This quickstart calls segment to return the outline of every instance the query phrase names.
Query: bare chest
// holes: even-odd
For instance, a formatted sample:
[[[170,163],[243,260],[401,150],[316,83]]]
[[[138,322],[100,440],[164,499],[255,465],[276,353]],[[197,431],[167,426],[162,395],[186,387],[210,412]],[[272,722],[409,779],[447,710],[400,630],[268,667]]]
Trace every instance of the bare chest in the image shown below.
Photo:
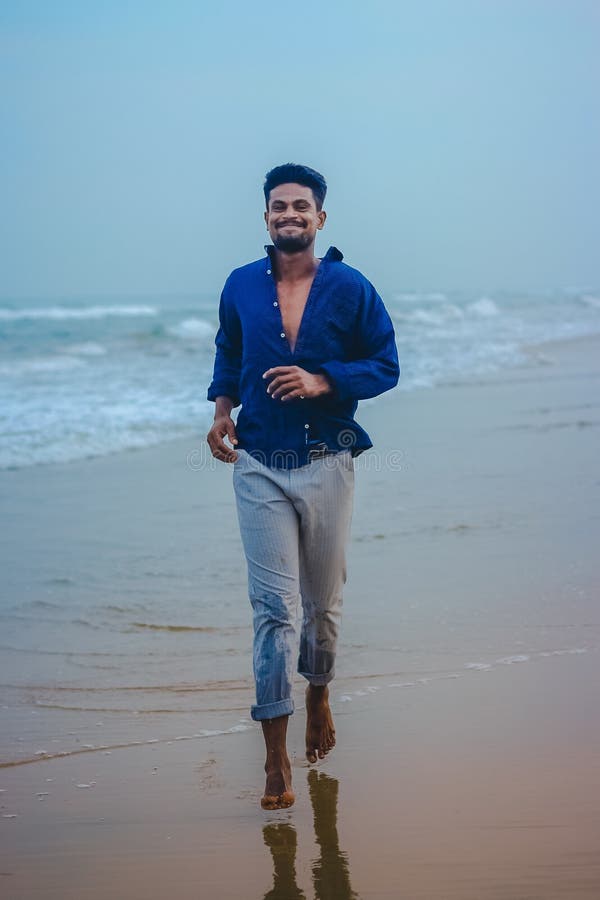
[[[292,351],[294,350],[312,282],[312,279],[307,281],[292,285],[279,282],[277,286],[277,295],[285,334]]]

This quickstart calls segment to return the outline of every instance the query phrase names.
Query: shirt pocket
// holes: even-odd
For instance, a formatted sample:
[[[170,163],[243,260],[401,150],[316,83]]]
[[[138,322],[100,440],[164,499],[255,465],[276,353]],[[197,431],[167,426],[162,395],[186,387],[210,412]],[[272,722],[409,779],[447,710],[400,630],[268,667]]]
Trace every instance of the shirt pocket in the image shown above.
[[[353,305],[339,298],[327,312],[324,322],[323,334],[328,350],[336,349],[344,355],[349,353],[353,345],[357,312]]]

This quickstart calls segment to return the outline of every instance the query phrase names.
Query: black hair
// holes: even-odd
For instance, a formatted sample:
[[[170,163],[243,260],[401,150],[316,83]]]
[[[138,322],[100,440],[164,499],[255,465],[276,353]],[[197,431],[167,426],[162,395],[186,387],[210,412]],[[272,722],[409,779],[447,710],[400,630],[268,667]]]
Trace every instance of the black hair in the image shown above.
[[[312,191],[318,211],[322,209],[327,189],[325,178],[318,172],[306,166],[292,163],[287,163],[271,169],[265,176],[264,191],[266,205],[268,210],[270,192],[274,188],[282,184],[294,183],[309,187]]]

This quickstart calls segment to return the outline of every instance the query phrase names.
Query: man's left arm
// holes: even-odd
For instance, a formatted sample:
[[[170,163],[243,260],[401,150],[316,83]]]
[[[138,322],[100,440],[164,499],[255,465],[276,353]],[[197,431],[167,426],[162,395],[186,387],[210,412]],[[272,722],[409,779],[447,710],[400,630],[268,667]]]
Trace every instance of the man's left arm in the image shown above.
[[[324,363],[316,371],[326,375],[332,387],[331,398],[339,400],[360,400],[374,397],[394,387],[398,382],[400,371],[393,324],[382,300],[373,286],[365,279],[355,330],[355,359],[348,361],[335,360]]]

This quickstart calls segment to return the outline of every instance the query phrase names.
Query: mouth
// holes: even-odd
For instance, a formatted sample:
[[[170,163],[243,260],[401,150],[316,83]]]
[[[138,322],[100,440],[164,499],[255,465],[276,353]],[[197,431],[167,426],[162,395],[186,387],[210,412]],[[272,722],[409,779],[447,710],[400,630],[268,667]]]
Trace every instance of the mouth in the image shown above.
[[[286,223],[277,225],[278,230],[279,229],[290,228],[290,227],[297,228],[301,228],[305,226],[301,223]]]

